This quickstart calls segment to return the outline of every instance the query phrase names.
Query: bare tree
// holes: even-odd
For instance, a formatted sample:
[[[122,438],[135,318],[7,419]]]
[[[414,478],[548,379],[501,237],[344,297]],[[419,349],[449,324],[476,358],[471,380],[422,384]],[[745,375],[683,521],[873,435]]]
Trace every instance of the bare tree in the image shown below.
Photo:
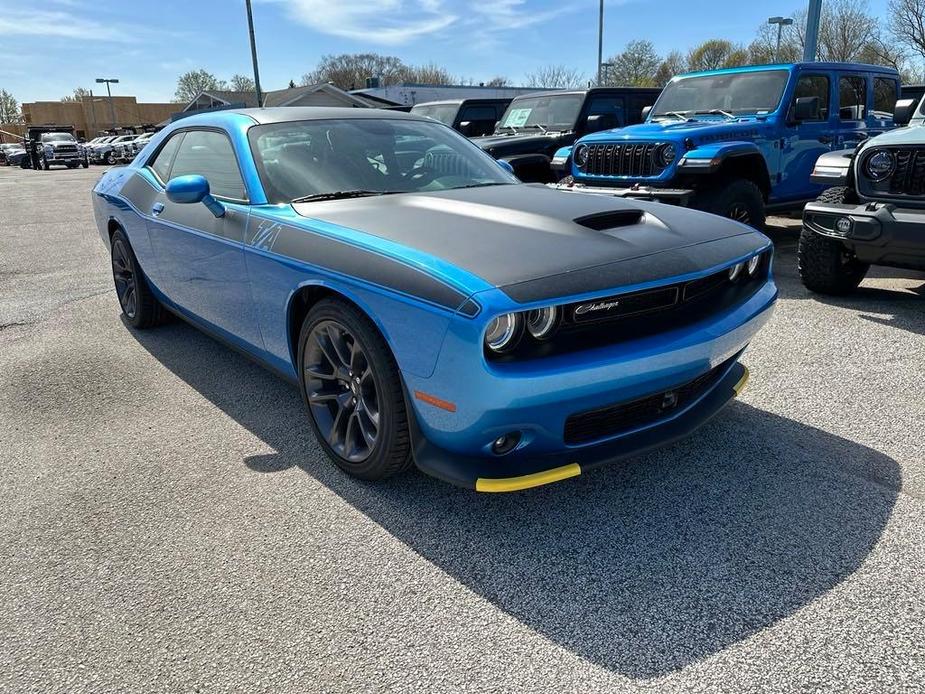
[[[503,87],[510,86],[510,81],[507,77],[501,76],[495,76],[483,84],[487,87]]]
[[[385,56],[373,53],[355,54],[324,55],[314,70],[302,76],[301,83],[305,85],[326,82],[345,90],[365,88],[367,78],[378,77],[382,86],[399,83],[404,80],[407,68],[400,58],[393,56]]]
[[[0,123],[18,123],[22,122],[22,116],[19,104],[16,98],[9,92],[4,89],[0,89]]]
[[[86,88],[82,87],[78,87],[73,90],[73,94],[61,98],[61,102],[79,102],[84,98],[88,98],[90,95],[90,90]]]
[[[654,81],[656,86],[662,87],[666,84],[675,76],[684,73],[688,67],[684,56],[678,51],[672,51],[662,60],[656,71]]]
[[[726,67],[734,67],[746,64],[748,60],[748,52],[743,48],[723,39],[710,39],[691,49],[688,55],[688,67],[690,71],[711,70]]]
[[[890,30],[898,41],[925,58],[925,0],[889,0]]]
[[[540,68],[526,75],[527,87],[558,89],[579,88],[584,81],[584,75],[576,69],[563,65],[549,65]]]
[[[626,86],[656,86],[656,75],[661,62],[652,42],[645,40],[635,40],[628,43],[623,51],[609,58],[610,67],[606,70],[604,82],[609,85]]]
[[[802,24],[796,29],[796,19],[794,25],[782,27],[780,49],[778,54],[777,45],[778,30],[776,26],[765,23],[759,26],[756,37],[747,48],[748,54],[748,63],[758,65],[763,64],[795,62],[801,59],[803,49],[802,38]]]
[[[400,81],[422,84],[445,85],[452,84],[457,80],[447,70],[433,63],[421,66],[405,66],[400,74]]]
[[[201,91],[208,90],[220,90],[226,87],[225,82],[219,79],[213,74],[203,69],[189,71],[185,73],[178,78],[177,85],[173,101],[182,103],[192,101]]]
[[[237,73],[230,78],[229,83],[230,89],[235,91],[246,92],[256,91],[256,87],[253,78]]]
[[[841,62],[856,61],[862,51],[878,34],[878,21],[869,14],[867,0],[827,0],[823,5],[819,36],[819,59]]]

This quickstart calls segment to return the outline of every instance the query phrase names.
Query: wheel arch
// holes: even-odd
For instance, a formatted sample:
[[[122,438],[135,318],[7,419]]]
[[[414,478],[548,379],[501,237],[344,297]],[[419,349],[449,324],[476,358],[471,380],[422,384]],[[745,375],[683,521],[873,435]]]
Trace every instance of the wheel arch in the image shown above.
[[[734,154],[726,157],[721,163],[715,175],[725,178],[741,178],[753,182],[760,190],[766,203],[771,191],[770,177],[764,157],[758,152],[747,152],[749,153]]]

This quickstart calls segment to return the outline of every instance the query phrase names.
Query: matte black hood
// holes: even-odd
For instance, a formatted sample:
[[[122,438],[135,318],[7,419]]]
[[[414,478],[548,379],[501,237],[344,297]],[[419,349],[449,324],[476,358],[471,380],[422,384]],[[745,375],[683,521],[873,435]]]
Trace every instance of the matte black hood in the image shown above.
[[[767,245],[768,241],[762,234],[731,220],[676,206],[558,190],[542,185],[522,184],[297,204],[293,207],[301,215],[382,237],[443,259],[504,290],[514,300],[524,302],[595,291],[709,269]]]
[[[528,134],[496,135],[472,138],[472,142],[476,144],[484,150],[489,151],[495,156],[539,152],[548,147],[553,146],[561,139],[561,135],[544,135],[538,131],[534,131]]]

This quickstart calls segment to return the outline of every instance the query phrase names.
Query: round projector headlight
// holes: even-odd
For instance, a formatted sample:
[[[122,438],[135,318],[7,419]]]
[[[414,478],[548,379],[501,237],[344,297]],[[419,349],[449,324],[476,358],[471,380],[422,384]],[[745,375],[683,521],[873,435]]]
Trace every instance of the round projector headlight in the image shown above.
[[[543,307],[545,308],[531,310],[527,312],[526,323],[527,330],[531,336],[539,340],[547,339],[552,336],[558,323],[559,313],[556,307]]]
[[[509,313],[495,317],[488,325],[485,335],[485,344],[494,352],[501,353],[509,351],[516,347],[523,329],[521,314]]]
[[[574,158],[575,162],[578,167],[584,167],[587,162],[589,148],[588,145],[581,144],[576,147],[574,154]]]
[[[881,149],[874,152],[866,158],[865,171],[868,176],[875,181],[882,181],[891,175],[895,168],[895,158],[891,151]]]
[[[677,152],[675,146],[669,143],[660,147],[658,151],[658,161],[662,167],[666,167],[670,165],[674,162]]]
[[[730,281],[734,281],[738,279],[742,272],[745,267],[745,262],[739,262],[729,269],[728,275]]]
[[[747,272],[749,276],[753,276],[757,271],[760,264],[761,256],[760,254],[754,256],[748,260],[747,265]]]

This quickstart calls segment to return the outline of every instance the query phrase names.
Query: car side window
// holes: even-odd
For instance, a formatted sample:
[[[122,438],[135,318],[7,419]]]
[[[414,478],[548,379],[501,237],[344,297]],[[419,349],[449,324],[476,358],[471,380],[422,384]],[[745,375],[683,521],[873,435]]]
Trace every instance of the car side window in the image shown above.
[[[188,132],[179,147],[170,173],[171,177],[194,174],[202,175],[209,183],[211,193],[216,196],[236,200],[246,200],[245,188],[231,143],[227,136],[219,132],[194,130]]]
[[[153,170],[162,183],[166,183],[169,179],[171,166],[174,156],[181,141],[185,133],[181,132],[170,137],[155,156],[153,160],[149,163],[149,167]]]
[[[489,121],[496,119],[496,109],[492,106],[465,106],[460,116],[460,121]]]
[[[794,99],[806,97],[817,97],[819,100],[819,120],[823,121],[828,119],[829,111],[829,101],[830,85],[829,78],[824,75],[802,75],[799,79],[795,88],[794,95]]]
[[[866,119],[866,112],[867,82],[865,78],[857,76],[844,76],[839,79],[839,118],[843,121],[853,121]]]
[[[892,79],[878,77],[874,79],[874,93],[873,114],[876,118],[883,119],[892,119],[897,99],[898,98],[896,81]]]

